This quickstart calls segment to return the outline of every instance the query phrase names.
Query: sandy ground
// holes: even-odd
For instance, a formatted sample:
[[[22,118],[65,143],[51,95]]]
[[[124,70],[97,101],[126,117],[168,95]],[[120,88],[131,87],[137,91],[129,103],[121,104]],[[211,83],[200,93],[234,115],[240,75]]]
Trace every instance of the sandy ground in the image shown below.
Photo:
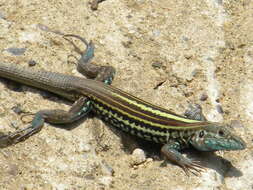
[[[96,49],[94,61],[98,64],[116,67],[117,73],[113,85],[148,101],[179,113],[183,113],[190,103],[197,103],[201,105],[208,120],[230,123],[232,120],[235,132],[247,141],[248,149],[238,152],[219,152],[213,154],[194,152],[186,152],[186,156],[199,160],[208,168],[200,176],[186,176],[182,169],[170,163],[166,165],[157,153],[144,149],[146,156],[142,155],[143,151],[138,149],[133,154],[121,141],[122,134],[109,128],[101,121],[92,117],[78,123],[70,130],[59,128],[46,124],[42,131],[24,142],[7,148],[0,149],[0,189],[85,189],[89,190],[102,189],[149,190],[188,189],[252,189],[253,173],[252,144],[253,104],[252,100],[253,92],[253,4],[251,0],[237,1],[207,0],[177,1],[125,0],[121,1],[107,0],[99,4],[96,11],[91,10],[89,2],[85,0],[57,1],[0,0],[0,62],[10,62],[28,67],[28,62],[33,60],[37,63],[34,68],[53,71],[80,76],[71,62],[76,61],[73,56],[78,56],[71,45],[59,35],[45,31],[46,27],[67,34],[77,34],[95,42]],[[71,103],[51,94],[1,79],[0,84],[0,132],[14,131],[27,125],[21,121],[20,116],[13,111],[13,107],[17,106],[26,111],[35,112],[42,109],[69,108]],[[20,55],[16,55],[9,48],[19,48]],[[83,49],[83,45],[75,41]]]

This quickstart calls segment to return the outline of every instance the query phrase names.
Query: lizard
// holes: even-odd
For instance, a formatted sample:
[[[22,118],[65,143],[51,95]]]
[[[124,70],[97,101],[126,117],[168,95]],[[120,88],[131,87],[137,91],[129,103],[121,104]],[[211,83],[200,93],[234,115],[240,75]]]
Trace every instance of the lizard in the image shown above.
[[[0,135],[0,144],[12,145],[18,143],[39,132],[43,127],[44,122],[55,124],[66,124],[76,121],[92,112],[106,123],[123,131],[128,134],[133,135],[145,140],[147,143],[151,141],[155,143],[161,144],[161,153],[169,160],[180,166],[186,173],[191,172],[201,172],[204,167],[197,161],[192,160],[182,155],[181,150],[191,147],[200,151],[241,150],[246,149],[246,144],[242,138],[232,132],[228,124],[208,121],[203,115],[201,110],[195,113],[191,111],[187,116],[177,114],[166,109],[152,104],[146,101],[140,99],[111,85],[116,71],[112,66],[101,66],[91,62],[94,55],[95,47],[92,41],[88,42],[85,38],[72,34],[63,35],[63,38],[71,42],[80,55],[80,59],[78,61],[77,70],[81,73],[86,76],[86,78],[39,70],[31,69],[8,63],[0,63],[0,77],[4,78],[51,92],[74,102],[71,108],[67,111],[58,109],[50,110],[42,110],[35,113],[30,125],[25,128],[6,134]],[[69,39],[70,37],[78,39],[87,46],[83,52]]]

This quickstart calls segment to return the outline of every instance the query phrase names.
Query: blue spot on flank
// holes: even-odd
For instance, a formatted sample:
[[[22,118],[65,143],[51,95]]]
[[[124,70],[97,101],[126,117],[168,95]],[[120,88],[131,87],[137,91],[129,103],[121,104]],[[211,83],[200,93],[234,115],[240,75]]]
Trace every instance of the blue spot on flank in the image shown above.
[[[79,115],[87,113],[91,110],[91,105],[90,107],[91,101],[87,101],[86,104],[86,106],[83,106],[81,110],[79,111],[81,112],[76,113]]]
[[[110,77],[104,81],[104,83],[110,85],[112,82],[112,77]]]

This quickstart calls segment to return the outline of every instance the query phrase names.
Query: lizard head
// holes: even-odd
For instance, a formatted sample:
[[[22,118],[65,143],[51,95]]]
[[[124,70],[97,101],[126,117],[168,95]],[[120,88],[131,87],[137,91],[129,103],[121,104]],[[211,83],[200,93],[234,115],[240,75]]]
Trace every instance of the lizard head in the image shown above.
[[[222,125],[218,123],[210,123],[210,125],[204,127],[195,132],[190,141],[191,145],[198,150],[205,151],[229,150],[241,150],[246,148],[246,143],[238,136],[232,133],[232,129],[227,126]]]

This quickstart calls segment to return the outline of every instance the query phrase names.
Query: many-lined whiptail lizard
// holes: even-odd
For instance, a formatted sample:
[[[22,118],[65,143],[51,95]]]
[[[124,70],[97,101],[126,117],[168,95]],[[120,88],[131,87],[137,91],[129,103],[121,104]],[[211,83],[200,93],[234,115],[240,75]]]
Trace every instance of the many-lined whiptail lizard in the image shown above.
[[[86,44],[87,48],[81,55],[78,66],[78,70],[84,74],[88,79],[44,71],[35,71],[32,69],[28,69],[11,64],[4,63],[0,63],[0,77],[6,78],[18,82],[49,91],[75,102],[69,111],[57,110],[44,110],[37,112],[30,125],[26,128],[0,137],[0,145],[5,143],[8,145],[14,144],[24,140],[42,129],[44,122],[58,124],[71,123],[85,116],[91,111],[98,115],[103,121],[128,133],[149,141],[162,144],[161,152],[170,160],[181,166],[187,172],[188,170],[199,171],[202,167],[196,162],[184,157],[179,151],[185,148],[192,147],[198,150],[203,151],[232,150],[241,150],[246,147],[245,142],[239,137],[231,132],[229,128],[223,124],[206,121],[205,119],[199,120],[192,116],[188,117],[180,116],[165,109],[151,104],[133,96],[110,85],[112,81],[115,72],[114,68],[107,66],[99,66],[91,63],[94,53],[94,47],[92,42],[87,43],[85,39],[75,35],[65,35],[65,37],[74,37],[79,39]]]

